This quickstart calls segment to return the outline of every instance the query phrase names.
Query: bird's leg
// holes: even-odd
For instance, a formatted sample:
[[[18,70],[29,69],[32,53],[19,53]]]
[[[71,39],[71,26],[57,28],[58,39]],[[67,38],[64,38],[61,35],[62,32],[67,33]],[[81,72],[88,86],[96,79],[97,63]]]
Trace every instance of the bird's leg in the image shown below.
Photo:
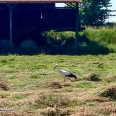
[[[68,79],[72,82],[72,81],[69,77]]]
[[[66,79],[65,78],[64,76],[64,83]]]
[[[69,77],[68,79],[71,81],[71,79]]]
[[[75,81],[78,81],[77,77],[76,79],[75,77]]]
[[[68,77],[64,77],[67,79],[71,81],[72,83],[72,80]]]

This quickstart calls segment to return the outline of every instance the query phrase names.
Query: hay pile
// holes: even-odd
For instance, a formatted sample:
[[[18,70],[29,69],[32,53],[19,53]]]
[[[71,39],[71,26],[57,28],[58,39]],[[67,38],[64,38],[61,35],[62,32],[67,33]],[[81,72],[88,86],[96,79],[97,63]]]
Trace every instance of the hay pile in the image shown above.
[[[0,82],[0,89],[3,90],[8,91],[10,89],[6,83],[4,82]]]
[[[104,97],[108,97],[112,99],[112,100],[116,100],[116,85],[111,85],[113,86],[107,86],[103,88],[101,88],[100,92],[101,90],[100,95],[100,96]]]
[[[83,78],[83,80],[94,81],[95,81],[97,82],[102,80],[98,77],[101,77],[99,75],[95,73],[90,73],[92,74],[85,75]]]

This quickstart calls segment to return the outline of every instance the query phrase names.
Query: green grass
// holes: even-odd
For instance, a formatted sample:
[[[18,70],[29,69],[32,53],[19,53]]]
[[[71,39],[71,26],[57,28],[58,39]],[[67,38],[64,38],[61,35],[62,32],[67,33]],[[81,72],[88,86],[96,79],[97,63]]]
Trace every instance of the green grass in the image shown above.
[[[94,88],[95,86],[92,82],[82,81],[83,82],[75,83],[71,86],[74,88],[86,88],[84,89]]]
[[[0,82],[5,82],[11,90],[5,91],[0,87],[0,107],[10,106],[14,108],[14,113],[20,116],[25,113],[28,116],[30,112],[34,116],[40,115],[51,116],[63,116],[67,115],[68,116],[72,114],[78,115],[83,109],[86,115],[94,115],[97,113],[104,116],[108,114],[108,115],[113,114],[113,111],[111,103],[116,105],[115,100],[108,101],[108,96],[103,97],[99,96],[99,90],[101,93],[102,89],[116,84],[115,78],[116,70],[116,53],[111,53],[107,55],[69,55],[44,55],[44,54],[29,56],[28,55],[22,56],[16,55],[0,56],[0,67],[1,65],[0,74]],[[68,70],[78,76],[78,81],[71,82],[68,80],[65,82],[58,72],[57,69],[53,70],[56,64],[60,65],[61,69]],[[92,74],[93,73],[100,75],[100,81],[84,80],[85,76]],[[60,84],[61,88],[59,88],[55,85],[53,85],[57,87],[52,87],[53,83]],[[107,112],[106,109],[110,110]],[[116,110],[116,107],[113,108]]]

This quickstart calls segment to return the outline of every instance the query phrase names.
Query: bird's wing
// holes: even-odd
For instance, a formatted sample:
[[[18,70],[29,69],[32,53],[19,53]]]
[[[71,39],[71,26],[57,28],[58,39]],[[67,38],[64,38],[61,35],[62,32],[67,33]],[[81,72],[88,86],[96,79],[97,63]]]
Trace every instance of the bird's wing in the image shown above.
[[[71,73],[69,71],[61,70],[61,73],[66,76],[66,75],[70,75]]]

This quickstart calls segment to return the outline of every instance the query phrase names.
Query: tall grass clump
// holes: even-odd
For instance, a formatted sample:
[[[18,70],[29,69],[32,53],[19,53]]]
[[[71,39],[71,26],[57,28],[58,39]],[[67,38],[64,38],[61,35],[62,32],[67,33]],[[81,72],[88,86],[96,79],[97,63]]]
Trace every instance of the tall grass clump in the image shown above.
[[[85,31],[84,29],[84,33],[88,39],[89,38],[91,40],[95,41],[99,43],[102,42],[100,43],[105,42],[109,44],[113,44],[116,43],[116,35],[115,31],[116,33],[116,28],[110,28],[103,26],[105,27],[101,27],[97,29],[97,28],[88,27]]]
[[[116,52],[115,46],[116,42],[116,32],[115,34],[116,30],[116,25],[115,25],[112,27],[103,26],[98,28],[92,27],[87,27],[85,31],[84,29],[84,31],[79,33],[83,40],[83,38],[85,38],[89,40],[89,43],[87,44],[91,44],[88,46],[91,46],[93,50],[96,49],[97,46],[98,50],[101,50],[101,47],[108,48],[109,50],[109,52]],[[107,51],[106,49],[102,49],[103,52],[105,52],[105,50]]]

